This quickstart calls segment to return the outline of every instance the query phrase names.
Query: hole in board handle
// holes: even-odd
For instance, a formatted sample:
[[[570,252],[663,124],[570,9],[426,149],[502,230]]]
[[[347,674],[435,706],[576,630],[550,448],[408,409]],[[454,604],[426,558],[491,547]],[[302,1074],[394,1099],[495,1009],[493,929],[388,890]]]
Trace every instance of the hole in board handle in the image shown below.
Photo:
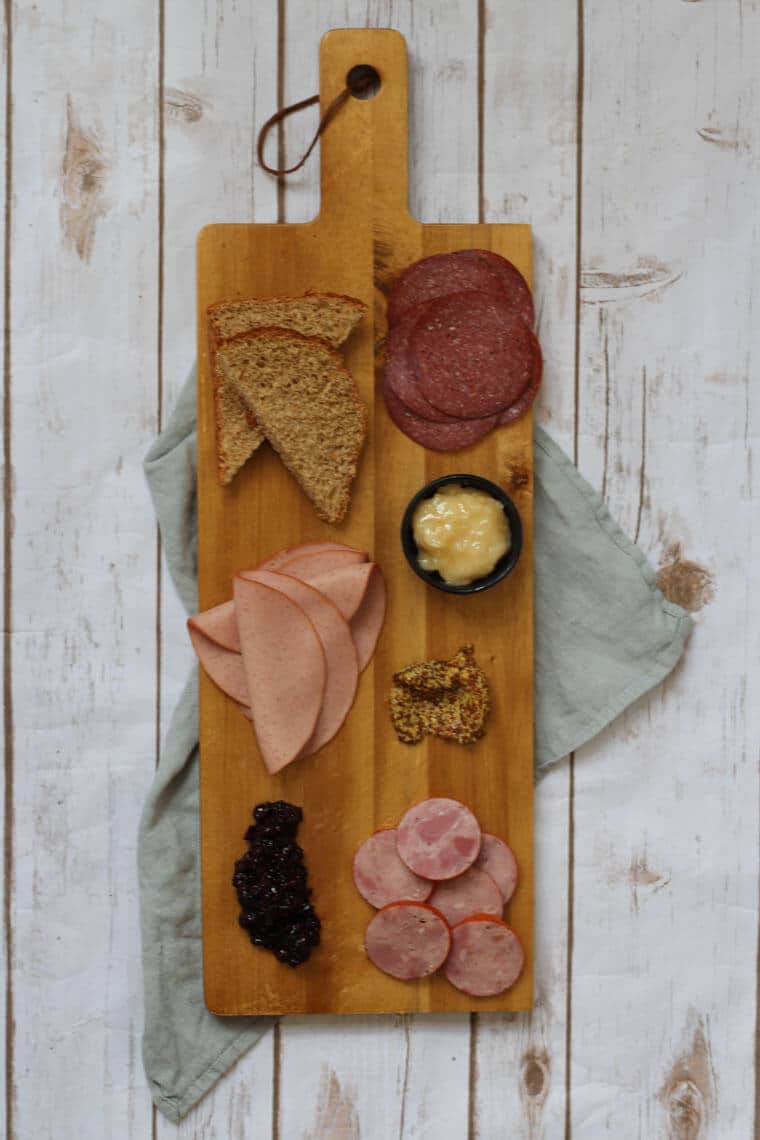
[[[381,87],[381,79],[377,70],[370,65],[362,64],[351,68],[346,77],[346,84],[353,97],[364,100],[374,98],[378,93]]]

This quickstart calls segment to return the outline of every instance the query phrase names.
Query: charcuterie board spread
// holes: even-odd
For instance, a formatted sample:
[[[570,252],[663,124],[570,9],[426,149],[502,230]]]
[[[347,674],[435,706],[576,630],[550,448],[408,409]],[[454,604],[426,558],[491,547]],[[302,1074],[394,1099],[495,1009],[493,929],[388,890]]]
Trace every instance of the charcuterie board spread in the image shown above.
[[[532,328],[530,229],[522,225],[424,225],[409,215],[407,176],[407,58],[403,37],[391,30],[339,30],[326,34],[319,53],[322,108],[338,95],[356,64],[375,68],[380,86],[372,98],[349,97],[321,138],[321,214],[309,224],[210,225],[198,241],[198,494],[199,614],[188,625],[199,660],[204,981],[207,1007],[222,1015],[528,1009],[533,1001],[533,515],[532,404],[541,376],[541,356]]]

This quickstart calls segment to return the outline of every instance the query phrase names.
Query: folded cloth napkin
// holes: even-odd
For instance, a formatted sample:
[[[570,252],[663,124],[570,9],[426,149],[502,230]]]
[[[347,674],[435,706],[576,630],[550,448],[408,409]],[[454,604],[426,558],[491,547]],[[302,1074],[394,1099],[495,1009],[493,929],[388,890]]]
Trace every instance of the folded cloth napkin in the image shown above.
[[[672,670],[682,653],[692,626],[688,613],[664,599],[645,555],[620,531],[601,499],[542,429],[535,428],[535,759],[539,772],[581,746]],[[271,1026],[271,1018],[220,1018],[208,1012],[203,1001],[200,885],[197,674],[194,669],[173,716],[141,821],[138,851],[145,1005],[143,1061],[155,1104],[170,1120],[179,1121],[217,1080]],[[171,576],[187,611],[197,610],[196,447],[196,376],[191,372],[169,422],[150,450],[144,463]]]

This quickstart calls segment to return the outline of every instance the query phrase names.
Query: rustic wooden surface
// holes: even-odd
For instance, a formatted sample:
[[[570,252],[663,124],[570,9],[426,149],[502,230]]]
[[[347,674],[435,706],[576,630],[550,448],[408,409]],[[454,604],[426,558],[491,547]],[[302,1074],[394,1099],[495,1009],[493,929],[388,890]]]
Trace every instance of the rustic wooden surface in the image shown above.
[[[423,256],[459,248],[490,248],[510,258],[530,280],[530,229],[522,224],[421,225],[407,209],[407,48],[394,30],[342,29],[325,36],[320,47],[320,88],[324,107],[331,103],[358,61],[375,67],[383,81],[375,99],[350,101],[323,138],[320,218],[304,224],[207,226],[198,240],[198,465],[199,603],[203,610],[229,598],[234,573],[298,542],[335,538],[370,552],[382,568],[389,600],[383,632],[346,723],[330,745],[273,777],[264,769],[247,720],[204,674],[200,688],[201,815],[205,994],[208,1007],[219,1014],[368,1013],[531,1009],[533,993],[533,439],[531,414],[454,455],[426,452],[393,427],[385,409],[381,386],[382,353],[387,330],[383,295],[404,267]],[[363,299],[368,312],[343,351],[369,412],[370,427],[347,517],[338,529],[322,523],[272,449],[262,448],[228,488],[217,477],[215,413],[206,324],[208,304],[239,296],[295,295],[307,289],[328,289]],[[367,964],[361,935],[373,912],[356,891],[349,871],[354,850],[375,830],[396,825],[410,805],[431,795],[453,797],[469,804],[485,831],[508,838],[520,865],[520,883],[505,916],[523,940],[527,963],[516,985],[496,998],[474,999],[454,989],[440,973],[413,986],[387,977]],[[518,566],[499,587],[464,600],[429,588],[411,573],[399,541],[399,523],[409,499],[426,481],[460,470],[493,478],[511,493],[522,517],[523,547]],[[228,881],[253,804],[277,798],[302,805],[305,816],[298,837],[307,854],[315,902],[323,922],[322,945],[304,970],[286,971],[270,954],[254,954],[236,921],[237,907]],[[387,711],[388,678],[406,663],[448,657],[470,642],[493,687],[494,701],[485,738],[469,749],[431,738],[412,749],[397,742]]]
[[[6,1133],[9,1137],[225,1138],[526,1137],[744,1140],[756,1134],[755,1031],[757,1017],[759,608],[754,582],[758,550],[757,397],[760,278],[760,4],[755,0],[418,0],[209,2],[18,2],[5,4],[4,169],[4,690]],[[306,221],[318,210],[317,159],[281,191],[253,163],[255,128],[278,104],[317,90],[316,43],[329,26],[396,26],[412,49],[410,205],[422,221],[523,220],[533,225],[536,286],[547,372],[537,416],[603,491],[612,511],[647,551],[672,596],[693,608],[696,628],[687,656],[672,678],[594,742],[542,779],[536,788],[536,1008],[532,1015],[287,1019],[230,1072],[178,1129],[153,1114],[140,1066],[140,983],[135,866],[135,827],[168,716],[191,664],[181,610],[162,567],[140,459],[180,388],[194,349],[194,234],[207,220]],[[286,131],[291,155],[309,132],[308,113]]]

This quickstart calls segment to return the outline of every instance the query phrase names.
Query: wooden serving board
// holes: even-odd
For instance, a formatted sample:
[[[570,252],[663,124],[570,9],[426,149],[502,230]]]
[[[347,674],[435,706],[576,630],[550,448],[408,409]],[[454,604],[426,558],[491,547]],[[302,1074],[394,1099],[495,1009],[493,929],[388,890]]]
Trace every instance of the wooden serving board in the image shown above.
[[[198,240],[198,462],[200,607],[205,608],[231,597],[232,575],[287,545],[332,538],[365,549],[380,563],[389,589],[387,618],[375,658],[362,676],[356,702],[339,735],[321,751],[271,778],[263,767],[250,727],[230,700],[200,673],[201,827],[205,996],[209,1009],[223,1015],[528,1009],[533,1001],[533,474],[531,415],[492,433],[478,445],[450,454],[426,451],[397,430],[386,413],[380,386],[386,291],[403,267],[427,254],[470,247],[490,248],[508,257],[531,279],[531,230],[525,225],[422,225],[407,212],[407,55],[403,36],[391,30],[335,30],[323,37],[320,56],[322,106],[342,89],[351,66],[371,63],[383,83],[374,99],[349,99],[321,139],[321,215],[306,225],[209,225]],[[353,295],[366,301],[370,310],[344,352],[370,411],[370,430],[346,521],[336,528],[323,524],[275,454],[265,444],[227,489],[217,483],[212,392],[204,316],[209,303],[236,297],[298,294],[311,288]],[[518,858],[522,880],[506,914],[527,949],[525,970],[515,987],[495,999],[474,999],[456,991],[441,974],[423,982],[401,983],[376,970],[364,957],[363,933],[373,912],[352,886],[351,863],[355,848],[375,829],[395,825],[408,806],[430,795],[456,797],[474,809],[483,829],[508,839]],[[521,513],[525,540],[519,566],[502,584],[479,596],[460,597],[429,589],[406,565],[399,538],[400,521],[409,498],[430,478],[457,471],[483,474],[509,490]],[[247,849],[243,838],[254,804],[279,797],[304,807],[300,836],[322,925],[322,943],[308,963],[293,971],[251,945],[237,923],[238,908],[231,882],[234,861]],[[484,739],[468,748],[434,739],[410,748],[396,741],[385,703],[393,672],[415,661],[447,657],[469,642],[492,684],[493,708]]]

